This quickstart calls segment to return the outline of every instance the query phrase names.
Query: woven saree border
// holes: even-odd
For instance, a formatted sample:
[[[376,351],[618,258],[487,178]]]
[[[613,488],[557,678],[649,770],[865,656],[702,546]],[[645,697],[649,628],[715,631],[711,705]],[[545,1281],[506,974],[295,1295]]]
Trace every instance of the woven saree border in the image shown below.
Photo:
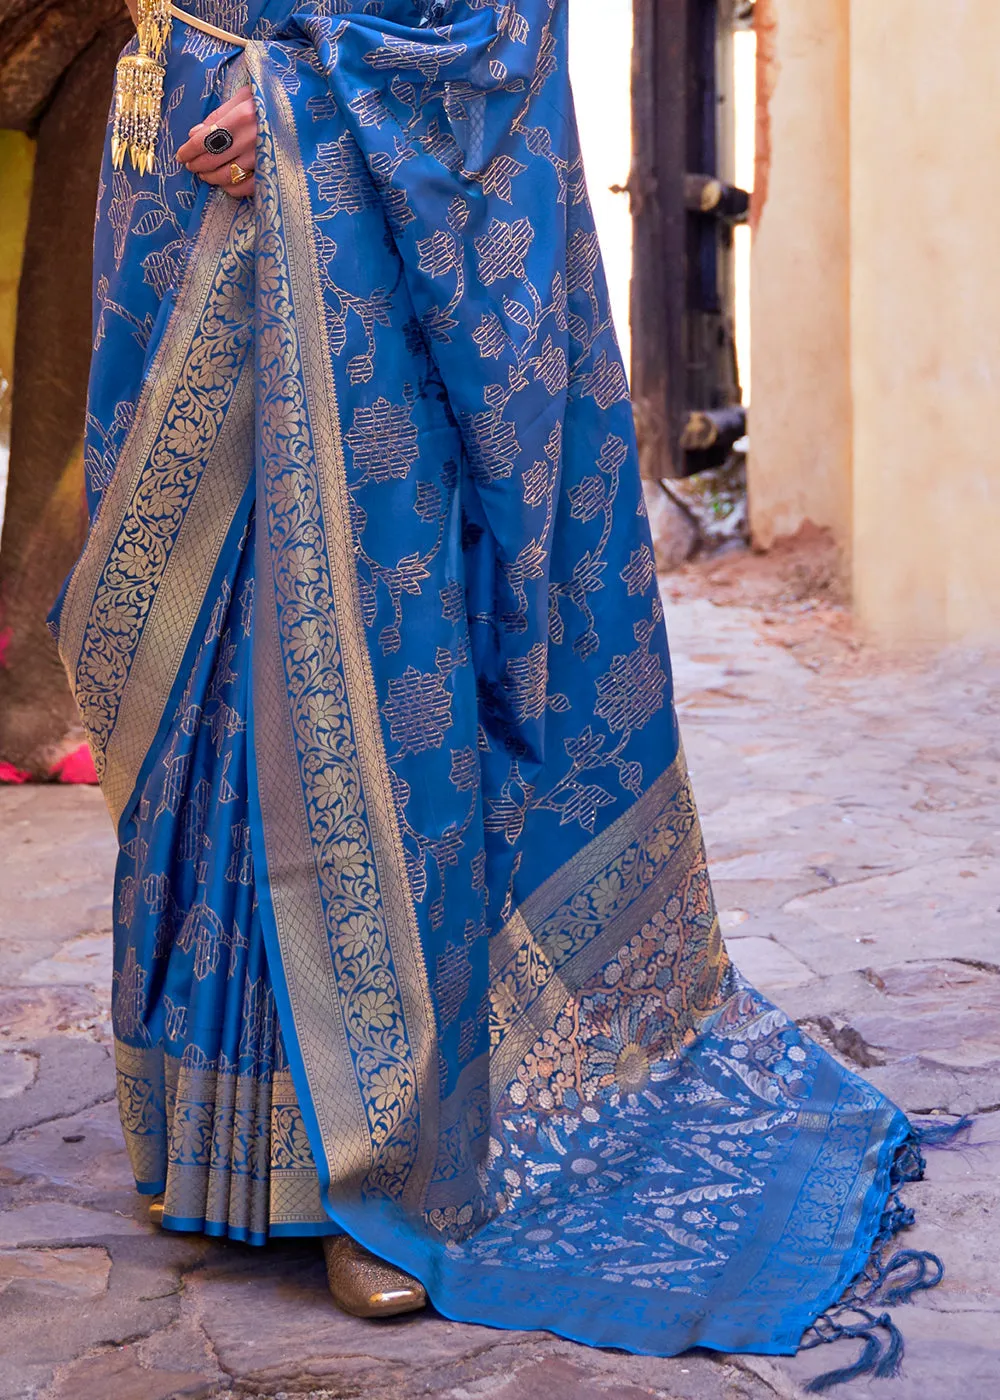
[[[508,921],[491,950],[491,1095],[494,1100],[511,1084],[520,1063],[539,1035],[552,1026],[561,1008],[665,903],[669,894],[684,885],[692,873],[705,868],[704,845],[682,749],[671,765],[639,801],[581,853],[562,867]],[[713,908],[709,945],[719,980],[727,959]]]
[[[165,1218],[176,1228],[202,1230],[256,1240],[296,1227],[327,1228],[330,1223],[321,1203],[318,1174],[290,1072],[286,1069],[262,1075],[200,1063],[189,1063],[160,1046],[137,1047],[115,1040],[117,1095],[128,1156],[138,1186],[146,1193],[165,1192]]]
[[[455,1178],[468,1175],[471,1197],[475,1194],[476,1144],[488,1133],[489,1115],[508,1092],[522,1062],[540,1036],[554,1025],[565,1003],[578,995],[587,983],[695,873],[705,870],[704,848],[683,753],[680,749],[671,765],[631,808],[560,868],[519,907],[491,942],[491,1050],[466,1065],[454,1089],[442,1103],[439,1159],[427,1206],[431,1210],[442,1202],[453,1202]],[[603,918],[592,916],[594,932],[577,946],[565,933],[583,909],[594,910],[595,892],[619,882],[628,895]],[[717,994],[728,960],[713,909],[711,931],[705,936]]]
[[[494,969],[500,969],[513,958],[524,941],[525,931],[533,932],[560,907],[566,905],[632,843],[646,834],[653,822],[675,803],[680,793],[690,785],[683,747],[679,745],[674,759],[642,796],[618,818],[561,866],[520,903],[491,943],[491,964]]]
[[[85,548],[69,582],[60,620],[60,649],[67,669],[74,670],[81,652],[92,603],[108,553],[120,529],[122,519],[134,495],[141,474],[171,404],[181,370],[195,336],[200,315],[214,283],[218,262],[230,235],[237,211],[229,201],[210,198],[170,315],[162,330],[153,358],[144,374],[134,422],[120,451],[115,473],[103,496]],[[187,336],[177,336],[176,327],[189,326]]]
[[[135,790],[210,592],[223,546],[239,515],[250,476],[253,430],[251,377],[248,358],[253,217],[219,195],[208,207],[180,289],[144,383],[135,422],[67,592],[62,614],[60,651],[94,754],[105,799],[116,826]]]
[[[289,1056],[301,1072],[300,1097],[310,1104],[321,1181],[332,1205],[346,1191],[380,1191],[419,1209],[430,1177],[436,1150],[439,1096],[436,1022],[392,789],[356,576],[356,558],[337,399],[308,185],[292,107],[282,85],[268,73],[262,46],[251,44],[246,51],[247,69],[262,99],[258,159],[258,303],[263,335],[281,342],[273,365],[261,366],[262,484],[259,492],[257,653],[254,672],[253,743],[262,852],[260,879],[265,932]],[[367,891],[355,915],[365,926],[365,956],[375,963],[399,1033],[390,1039],[367,1027],[351,978],[338,976],[337,856],[312,785],[328,766],[342,765],[347,782],[340,822],[349,814],[357,854],[344,878]],[[320,640],[310,664],[332,670],[329,694],[337,694],[338,743],[313,752],[293,712],[303,708],[288,670],[292,627],[312,615]],[[328,605],[297,585],[288,560],[293,517],[326,542],[320,566]],[[284,464],[295,501],[280,519],[268,494],[266,472],[279,472]],[[288,461],[271,461],[264,428],[284,413],[297,424],[294,445],[276,431],[274,449]]]
[[[118,822],[139,785],[141,772],[170,704],[170,697],[183,669],[183,656],[197,636],[198,624],[214,601],[213,579],[231,533],[243,530],[249,510],[246,497],[253,446],[253,394],[251,369],[245,365],[235,390],[227,417],[191,502],[138,646],[106,753],[102,789],[113,819]]]

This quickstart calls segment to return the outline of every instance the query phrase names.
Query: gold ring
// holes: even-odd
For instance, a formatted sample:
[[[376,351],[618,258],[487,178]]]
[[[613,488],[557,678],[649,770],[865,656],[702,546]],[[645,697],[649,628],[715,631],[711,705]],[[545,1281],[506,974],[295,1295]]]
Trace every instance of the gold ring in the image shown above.
[[[231,178],[231,184],[236,185],[241,184],[252,177],[253,172],[246,170],[236,162],[232,162],[229,167]]]

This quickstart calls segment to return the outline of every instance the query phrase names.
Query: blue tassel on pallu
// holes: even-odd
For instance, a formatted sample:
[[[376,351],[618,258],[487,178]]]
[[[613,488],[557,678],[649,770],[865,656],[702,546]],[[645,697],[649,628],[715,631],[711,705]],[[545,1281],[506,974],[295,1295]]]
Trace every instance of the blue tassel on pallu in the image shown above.
[[[919,1146],[933,1148],[947,1148],[957,1145],[958,1138],[969,1130],[975,1122],[973,1117],[966,1115],[953,1122],[934,1120],[926,1122],[916,1122],[912,1124]]]
[[[817,1336],[802,1344],[803,1350],[845,1339],[864,1339],[864,1348],[856,1364],[823,1373],[805,1386],[807,1393],[823,1393],[841,1383],[869,1375],[879,1378],[889,1378],[899,1374],[903,1351],[902,1335],[887,1312],[877,1316],[861,1308],[838,1308],[837,1313],[858,1315],[863,1321],[852,1324],[845,1324],[828,1315],[818,1320],[813,1329]],[[887,1339],[883,1344],[878,1335],[880,1331],[886,1334]]]
[[[967,1116],[951,1124],[914,1125],[913,1137],[899,1149],[893,1164],[889,1195],[867,1265],[840,1302],[820,1317],[806,1335],[802,1351],[849,1338],[865,1342],[857,1362],[825,1373],[813,1379],[805,1388],[808,1393],[823,1393],[841,1383],[867,1376],[886,1378],[899,1374],[903,1355],[903,1337],[888,1313],[873,1314],[868,1306],[901,1303],[941,1282],[945,1269],[939,1257],[930,1252],[902,1248],[885,1258],[887,1248],[898,1233],[914,1223],[914,1208],[904,1205],[899,1194],[903,1185],[923,1179],[925,1162],[921,1147],[939,1148],[951,1146],[973,1123]]]
[[[935,1287],[941,1282],[944,1272],[943,1264],[937,1256],[929,1252],[908,1249],[897,1251],[880,1270],[880,1278],[877,1291],[880,1302],[887,1305],[907,1301],[916,1293]],[[910,1275],[889,1284],[892,1276],[909,1269]]]

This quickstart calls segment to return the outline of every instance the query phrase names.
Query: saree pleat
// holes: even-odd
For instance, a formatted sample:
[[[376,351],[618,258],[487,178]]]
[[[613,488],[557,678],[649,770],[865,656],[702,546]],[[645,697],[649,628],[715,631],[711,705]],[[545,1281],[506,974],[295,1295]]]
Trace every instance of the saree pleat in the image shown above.
[[[587,196],[566,74],[566,14],[561,0],[203,4],[201,17],[253,38],[242,52],[177,25],[168,62],[164,124],[155,174],[104,173],[97,233],[96,342],[87,443],[93,530],[54,619],[122,847],[116,887],[114,1018],[123,1126],[140,1190],[165,1193],[165,1224],[248,1240],[343,1230],[420,1277],[448,1316],[665,1355],[694,1346],[793,1352],[806,1328],[841,1296],[901,1214],[891,1206],[911,1128],[896,1107],[829,1057],[737,974],[721,940],[696,810],[674,714],[668,649],[640,483],[631,411]],[[259,123],[254,205],[197,188],[171,158],[181,135],[242,79],[251,82]]]
[[[140,1191],[163,1195],[167,1225],[261,1244],[273,1233],[330,1233],[336,1228],[321,1209],[315,1165],[302,1125],[277,1018],[255,893],[247,798],[248,653],[253,618],[253,522],[239,548],[233,578],[224,580],[174,720],[170,740],[142,790],[134,817],[125,827],[116,879],[115,1026],[126,1139]]]

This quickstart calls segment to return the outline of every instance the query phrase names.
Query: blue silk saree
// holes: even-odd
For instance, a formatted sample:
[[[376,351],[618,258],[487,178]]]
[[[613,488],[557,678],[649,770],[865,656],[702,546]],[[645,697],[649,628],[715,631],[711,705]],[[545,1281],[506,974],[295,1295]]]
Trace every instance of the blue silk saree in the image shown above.
[[[564,0],[203,0],[196,14],[253,40],[244,51],[174,21],[156,166],[145,176],[104,163],[96,232],[95,343],[85,451],[92,522],[88,543],[52,617],[122,847],[116,881],[114,1019],[121,1117],[139,1191],[165,1194],[165,1226],[248,1240],[343,1231],[420,1278],[446,1315],[665,1356],[693,1346],[787,1354],[857,1278],[900,1217],[896,1186],[917,1170],[910,1126],[893,1104],[835,1062],[737,974],[722,943],[672,702],[668,647],[637,466],[631,411],[584,182],[567,74]],[[252,84],[259,120],[255,198],[237,201],[194,180],[173,157],[189,130],[242,81]]]

